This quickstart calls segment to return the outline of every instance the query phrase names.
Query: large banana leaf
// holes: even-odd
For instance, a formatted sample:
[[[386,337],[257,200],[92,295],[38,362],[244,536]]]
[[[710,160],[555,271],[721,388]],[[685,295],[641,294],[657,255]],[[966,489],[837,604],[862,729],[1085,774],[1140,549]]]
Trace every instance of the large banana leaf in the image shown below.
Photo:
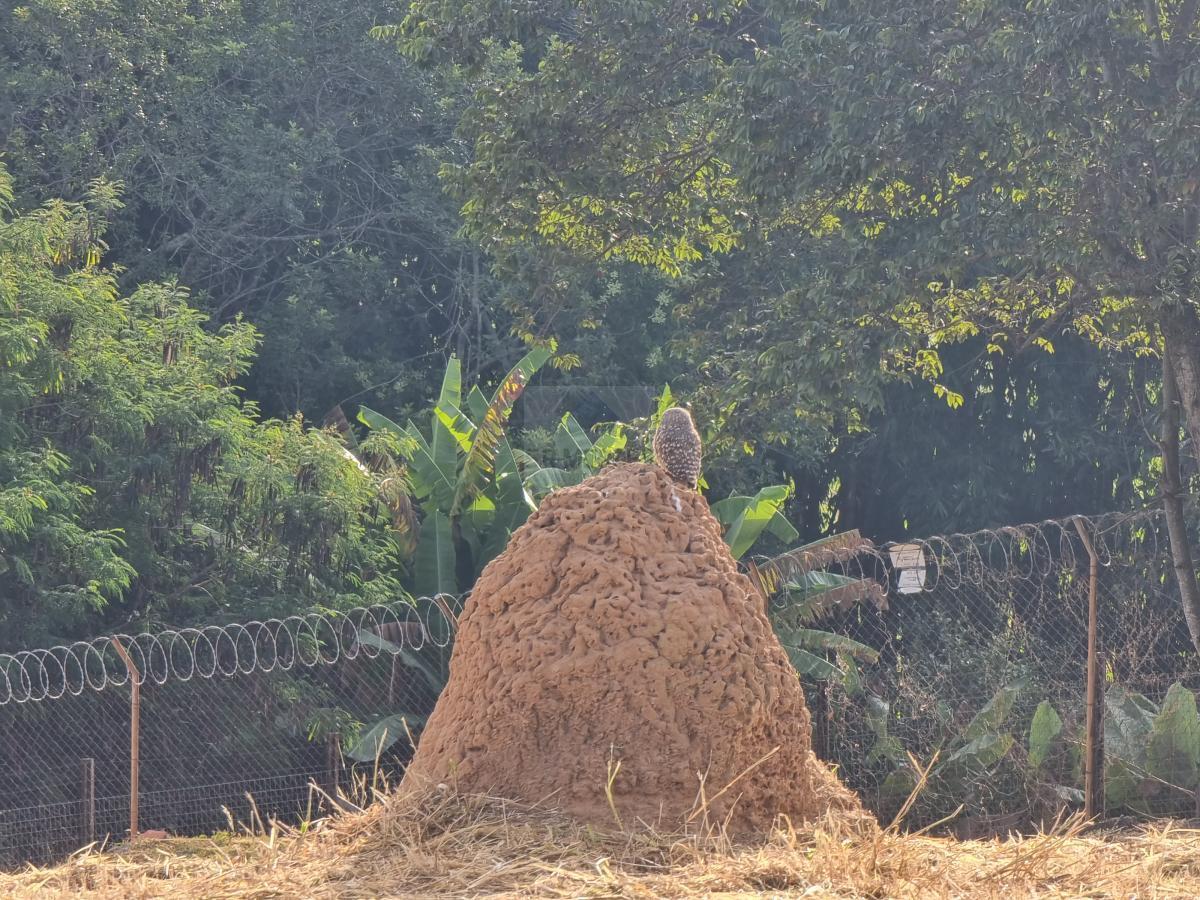
[[[960,766],[973,773],[984,772],[996,765],[1008,752],[1016,741],[1011,734],[986,733],[976,738],[952,752],[944,764],[946,768]]]
[[[1149,811],[1148,798],[1172,785],[1184,791],[1191,791],[1200,777],[1200,718],[1194,693],[1178,682],[1169,688],[1160,708],[1144,696],[1116,684],[1110,686],[1105,695],[1104,739],[1105,753],[1105,802],[1111,807],[1125,806],[1143,812]]]
[[[798,646],[811,650],[818,649],[822,651],[847,655],[864,662],[873,663],[879,659],[879,652],[873,648],[845,636],[830,632],[813,629],[799,628],[788,633],[788,638]]]
[[[606,462],[627,446],[627,439],[622,425],[618,423],[609,430],[599,436],[585,455],[582,461],[582,468],[588,472],[593,472],[604,466]]]
[[[451,510],[452,514],[457,514],[471,502],[483,488],[488,478],[495,470],[498,448],[502,441],[506,441],[506,428],[514,405],[523,392],[530,379],[552,355],[549,348],[539,348],[529,352],[510,370],[496,390],[473,434],[458,482]]]
[[[360,407],[358,419],[370,428],[392,433],[413,448],[408,463],[414,492],[420,500],[431,500],[434,507],[448,510],[454,494],[455,481],[453,471],[448,478],[437,462],[433,449],[412,422],[403,428],[383,415],[366,407]],[[447,438],[453,439],[447,431]]]
[[[503,551],[513,531],[523,523],[531,511],[536,509],[536,502],[526,489],[515,455],[507,439],[502,439],[497,446],[495,479],[496,485],[496,512],[480,555],[481,561],[489,560]]]
[[[360,422],[375,430],[388,431],[400,438],[407,439],[407,434],[404,428],[382,414],[374,411],[365,406],[360,406],[357,417]]]
[[[891,704],[874,694],[867,694],[865,703],[866,717],[871,726],[875,736],[875,742],[866,757],[866,762],[870,764],[882,758],[896,765],[905,765],[908,761],[904,746],[898,738],[890,733],[890,726],[893,720]]]
[[[1112,684],[1106,692],[1104,703],[1103,739],[1106,757],[1110,759],[1119,759],[1139,767],[1145,763],[1145,753],[1158,709],[1152,702],[1142,695],[1128,690],[1118,684]]]
[[[585,475],[581,470],[570,470],[554,467],[537,467],[527,471],[524,476],[526,489],[533,499],[538,502],[552,491],[579,483]]]
[[[495,502],[486,495],[479,495],[464,512],[463,521],[469,524],[474,531],[480,534],[486,533],[491,527],[495,520],[497,507]]]
[[[711,510],[718,520],[727,525],[725,539],[735,560],[741,558],[777,518],[782,524],[775,524],[773,531],[786,540],[793,540],[799,535],[782,514],[783,505],[791,493],[791,488],[784,484],[761,488],[754,497],[734,496],[713,504]]]
[[[555,445],[560,451],[578,457],[578,464],[571,468],[543,466],[524,451],[514,448],[513,452],[524,480],[524,486],[534,505],[554,490],[576,484],[608,462],[616,453],[625,448],[627,441],[623,426],[619,423],[601,435],[593,442],[570,413],[566,413],[560,422],[555,437]]]
[[[777,597],[773,608],[787,613],[787,618],[796,622],[811,621],[835,607],[845,608],[869,598],[874,599],[883,594],[883,586],[872,580],[854,578],[831,572],[814,571],[802,574],[783,584],[774,586],[772,593]],[[760,589],[764,586],[760,579],[759,583]]]
[[[488,400],[477,385],[473,385],[470,390],[465,400],[465,410],[474,421],[481,421],[485,415],[488,407]]]
[[[443,593],[458,594],[455,570],[455,552],[453,544],[451,522],[447,513],[436,509],[427,512],[421,526],[420,539],[417,547],[414,569],[415,592],[430,596]]]
[[[875,649],[845,636],[830,632],[800,627],[788,627],[773,617],[773,626],[793,665],[800,674],[819,680],[840,679],[850,694],[858,693],[860,681],[857,662],[873,663],[878,661],[879,655]],[[831,654],[837,657],[839,664],[835,665],[827,659]]]
[[[1169,784],[1188,790],[1195,788],[1200,767],[1200,718],[1194,693],[1177,681],[1169,688],[1152,726],[1146,753],[1147,769],[1151,775]]]
[[[1024,679],[1017,679],[1001,688],[972,719],[963,733],[963,739],[968,742],[973,741],[987,734],[994,733],[1004,726],[1012,712],[1015,702],[1027,686],[1028,682]]]
[[[784,647],[793,666],[799,674],[820,681],[826,681],[845,676],[844,672],[826,659],[800,647],[786,646]]]
[[[485,494],[480,494],[460,515],[458,521],[458,536],[466,542],[473,561],[486,561],[484,554],[484,545],[494,528],[496,513],[496,505],[493,499]]]
[[[438,463],[437,454],[430,443],[426,441],[414,423],[409,422],[404,433],[415,443],[416,449],[408,463],[415,476],[414,483],[418,496],[429,500],[433,508],[444,511],[448,510],[454,495],[456,477],[452,467],[448,470]],[[439,421],[435,434],[440,431],[445,441],[453,442],[454,438],[446,428]],[[453,444],[449,445],[453,451]]]
[[[593,443],[573,415],[569,412],[564,414],[555,434],[555,445],[561,452],[574,454],[584,460],[593,447]]]
[[[1003,686],[972,719],[956,739],[954,748],[944,762],[937,767],[935,774],[945,774],[948,770],[977,773],[989,770],[1004,757],[1015,743],[1015,738],[1005,729],[1017,699],[1029,684],[1023,677]]]
[[[1064,728],[1062,719],[1048,700],[1042,700],[1036,709],[1030,725],[1028,761],[1031,769],[1035,771],[1040,770],[1049,758]]]
[[[453,487],[457,481],[458,463],[458,442],[451,430],[444,425],[436,413],[432,416],[431,427],[430,454],[442,478],[452,486],[451,503],[453,496]],[[436,407],[445,410],[458,410],[461,405],[461,362],[452,355],[448,362]]]
[[[355,761],[365,763],[372,762],[381,754],[402,738],[407,738],[409,733],[419,730],[425,723],[424,717],[406,713],[385,716],[365,730],[354,744],[346,751],[346,755]]]
[[[450,433],[454,438],[460,450],[464,453],[469,453],[476,430],[475,423],[459,409],[452,407],[444,407],[439,404],[433,411],[435,417]]]

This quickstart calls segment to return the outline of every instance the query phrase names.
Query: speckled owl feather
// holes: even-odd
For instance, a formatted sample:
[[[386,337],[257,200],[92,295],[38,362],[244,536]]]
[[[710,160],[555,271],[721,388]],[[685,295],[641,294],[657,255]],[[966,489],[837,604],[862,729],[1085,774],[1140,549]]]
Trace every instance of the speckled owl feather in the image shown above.
[[[654,461],[677,482],[695,490],[701,467],[702,455],[701,440],[688,410],[680,407],[672,407],[664,412],[660,426],[653,440]]]

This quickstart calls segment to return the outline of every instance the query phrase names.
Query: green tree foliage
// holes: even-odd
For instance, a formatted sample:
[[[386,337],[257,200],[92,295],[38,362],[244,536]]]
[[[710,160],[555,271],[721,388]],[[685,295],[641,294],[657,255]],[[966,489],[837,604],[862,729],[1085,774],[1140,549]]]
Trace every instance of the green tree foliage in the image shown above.
[[[374,479],[347,460],[335,440],[293,421],[260,423],[254,407],[241,401],[234,381],[251,365],[258,336],[249,326],[236,322],[207,332],[204,315],[188,305],[186,292],[172,284],[148,285],[123,295],[112,272],[100,267],[102,221],[118,202],[110,186],[95,184],[85,204],[53,202],[30,214],[14,213],[9,176],[0,168],[0,629],[6,646],[92,632],[107,622],[234,614],[239,617],[308,606],[397,598],[399,559],[390,533],[376,521]]]
[[[243,311],[264,337],[255,365],[240,381],[268,413],[322,415],[338,400],[362,401],[402,422],[422,408],[448,354],[459,356],[466,380],[497,380],[522,356],[525,340],[556,336],[563,350],[544,382],[563,387],[584,426],[597,420],[583,411],[591,385],[677,384],[705,426],[707,468],[719,497],[790,479],[798,489],[789,512],[805,532],[826,528],[836,516],[877,536],[953,528],[1123,504],[1110,487],[1143,475],[1144,461],[1127,452],[1133,428],[1109,428],[1099,443],[1087,436],[1106,421],[1087,414],[1109,403],[1105,379],[1125,372],[1083,352],[1066,364],[1063,341],[1049,330],[1059,354],[1043,365],[1030,349],[997,361],[986,332],[937,353],[948,397],[965,399],[958,416],[937,408],[922,385],[910,388],[891,379],[911,374],[914,340],[890,315],[850,316],[882,280],[861,255],[887,245],[894,256],[911,249],[910,222],[855,243],[828,218],[815,230],[763,211],[760,193],[737,197],[737,248],[720,257],[680,254],[669,278],[617,241],[600,255],[553,232],[534,244],[518,242],[519,229],[481,220],[484,210],[467,207],[476,241],[458,236],[459,218],[436,181],[440,165],[469,200],[500,209],[512,195],[485,182],[560,176],[592,195],[614,161],[646,155],[656,128],[671,138],[711,104],[708,89],[735,69],[762,63],[736,31],[756,18],[744,11],[697,36],[683,6],[537,4],[514,11],[487,2],[441,9],[450,22],[420,32],[434,58],[478,40],[472,70],[421,70],[366,33],[374,22],[400,21],[406,9],[386,2],[364,5],[97,3],[38,2],[0,8],[0,50],[11,63],[0,83],[0,142],[29,206],[57,196],[82,197],[96,173],[123,181],[126,206],[112,214],[111,253],[123,291],[149,280],[178,280],[217,326]],[[564,106],[555,83],[537,86],[545,37],[561,42],[587,38],[572,55],[642,53],[648,67],[609,71],[606,60],[562,73],[594,106]],[[723,164],[754,152],[771,130],[764,119],[744,137],[713,144]],[[652,221],[663,206],[642,191],[626,226],[664,236],[674,227]],[[1075,434],[1075,453],[1100,448],[1107,460],[1084,478],[1057,462]],[[519,54],[483,49],[511,27],[526,45]],[[507,120],[529,88],[543,97],[521,123]],[[783,52],[777,28],[744,31],[775,54]],[[674,59],[681,74],[661,97],[658,79]],[[634,187],[654,170],[636,167],[620,176]],[[557,132],[575,128],[569,155],[559,151]],[[1073,419],[1050,436],[1042,426],[1065,412]],[[794,172],[759,186],[787,192]],[[952,445],[955,432],[971,436],[969,453]],[[684,56],[718,48],[702,65]],[[1100,379],[1074,376],[1076,360]],[[1054,380],[1059,359],[1070,383]],[[745,174],[721,188],[742,190]]]
[[[452,173],[471,228],[518,244],[540,239],[600,258],[624,258],[676,274],[736,247],[774,283],[762,311],[743,319],[757,369],[735,355],[729,377],[753,386],[821,385],[823,372],[846,378],[835,394],[862,413],[874,412],[888,377],[920,377],[952,408],[966,401],[945,365],[944,348],[971,341],[982,355],[1008,358],[1036,347],[1048,353],[1066,329],[1106,354],[1165,355],[1194,444],[1200,444],[1200,331],[1194,274],[1200,224],[1200,182],[1194,166],[1200,146],[1200,23],[1191,0],[1007,3],[897,3],[863,0],[804,5],[782,0],[650,4],[635,0],[596,3],[547,0],[520,7],[480,0],[465,17],[440,0],[420,0],[392,32],[410,58],[465,63],[478,78],[477,104],[462,126],[476,153]],[[1200,647],[1200,597],[1180,515],[1173,526],[1173,549],[1193,641]]]
[[[986,354],[976,341],[941,349],[946,370],[962,385],[964,404],[953,410],[923,384],[894,383],[883,388],[884,413],[868,418],[857,432],[842,439],[822,463],[827,480],[837,486],[827,503],[845,522],[859,524],[874,536],[927,535],[984,525],[1034,521],[1090,510],[1131,509],[1154,503],[1157,495],[1155,448],[1147,439],[1159,361],[1106,355],[1075,334],[1057,337],[1053,354],[1036,351],[1015,355]]]
[[[563,351],[541,376],[585,428],[612,416],[583,409],[591,385],[673,384],[691,402],[704,432],[706,472],[714,496],[752,496],[763,484],[794,483],[786,514],[805,535],[852,528],[882,539],[1151,502],[1160,490],[1155,446],[1160,321],[1188,291],[1187,227],[1197,193],[1191,179],[1195,15],[1188,3],[893,4],[864,0],[819,4],[544,0],[343,4],[37,0],[0,6],[0,151],[18,177],[21,208],[85,195],[97,174],[122,183],[123,206],[106,208],[117,292],[131,298],[140,284],[165,281],[185,287],[211,335],[243,313],[263,342],[238,384],[271,415],[321,415],[341,400],[351,418],[359,401],[401,423],[423,412],[450,355],[460,359],[464,383],[497,383],[533,343],[556,337]],[[534,493],[586,471],[571,454],[555,461],[513,435],[514,456]],[[404,469],[366,465],[401,541],[413,542]],[[521,447],[547,465],[538,481]]]
[[[480,71],[479,103],[463,125],[477,152],[455,175],[471,226],[521,242],[537,235],[597,255],[624,256],[674,271],[702,255],[763,240],[756,258],[787,246],[809,273],[807,314],[841,301],[859,326],[890,319],[937,346],[990,329],[998,347],[1043,337],[1029,327],[1070,318],[1093,337],[1151,346],[1135,301],[1162,303],[1177,295],[1187,268],[1197,139],[1186,125],[1196,119],[1196,12],[1190,3],[899,4],[862,0],[826,4],[748,3],[537,2],[521,8],[480,0],[469,17],[455,14],[458,5],[424,0],[395,31],[408,55],[423,59],[436,48]],[[936,380],[937,354],[925,353],[911,364]]]
[[[86,0],[82,3],[37,0],[0,7],[0,54],[6,61],[0,89],[0,145],[28,206],[59,197],[79,199],[97,174],[123,183],[125,207],[114,216],[109,237],[122,288],[176,278],[219,324],[243,313],[263,334],[263,346],[245,382],[268,414],[319,417],[341,399],[362,393],[376,405],[419,401],[447,352],[457,352],[470,374],[491,367],[502,371],[520,356],[520,342],[511,340],[486,262],[470,243],[455,236],[460,223],[437,183],[434,148],[454,154],[448,143],[458,104],[455,82],[423,75],[367,33],[377,18],[398,16],[401,5],[271,0],[265,3]]]

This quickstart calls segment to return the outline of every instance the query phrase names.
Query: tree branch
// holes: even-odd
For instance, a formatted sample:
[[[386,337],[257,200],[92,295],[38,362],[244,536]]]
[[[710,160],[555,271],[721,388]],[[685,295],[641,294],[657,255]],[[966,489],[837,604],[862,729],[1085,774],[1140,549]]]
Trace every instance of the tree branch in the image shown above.
[[[1045,338],[1047,334],[1051,333],[1063,325],[1075,308],[1069,299],[1061,308],[1057,310],[1036,329],[1027,335],[1025,339],[1012,356],[1016,357],[1022,355],[1040,338]]]

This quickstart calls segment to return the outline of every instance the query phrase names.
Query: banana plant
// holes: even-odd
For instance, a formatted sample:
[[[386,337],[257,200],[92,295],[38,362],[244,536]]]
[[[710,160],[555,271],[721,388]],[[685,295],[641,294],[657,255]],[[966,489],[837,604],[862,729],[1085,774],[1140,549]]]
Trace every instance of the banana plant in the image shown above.
[[[404,427],[372,409],[360,407],[359,420],[374,431],[388,434],[408,449],[407,471],[421,514],[413,568],[413,591],[420,595],[459,594],[469,589],[484,564],[503,549],[511,533],[537,505],[526,489],[517,458],[506,434],[513,407],[531,379],[553,354],[550,348],[536,348],[525,355],[506,375],[489,399],[476,385],[464,393],[460,363],[454,356],[449,360],[436,404],[431,412],[428,436],[410,420]]]
[[[1030,780],[1049,790],[1051,796],[1068,803],[1080,804],[1084,803],[1084,792],[1077,786],[1084,783],[1083,746],[1076,736],[1068,733],[1065,723],[1049,700],[1042,700],[1034,711],[1029,728],[1027,752],[1027,774]]]
[[[447,634],[438,635],[432,634],[418,647],[399,645],[370,629],[361,629],[355,638],[361,645],[379,651],[392,661],[393,668],[403,667],[411,672],[413,677],[423,682],[430,697],[438,697],[448,680],[449,642]],[[361,730],[346,750],[346,755],[357,762],[372,762],[400,740],[413,740],[423,728],[427,720],[428,709],[391,709],[378,716]],[[431,623],[440,623],[443,628],[449,628],[449,616],[428,614],[431,606],[439,604],[439,600],[420,598],[416,602],[419,608],[424,607],[422,620]]]
[[[787,485],[773,485],[761,489],[752,497],[734,495],[712,504],[711,511],[724,528],[724,537],[734,558],[741,559],[764,533],[769,533],[785,542],[791,542],[799,538],[799,533],[783,513],[784,504],[791,495],[792,489]]]
[[[1027,678],[1017,678],[1001,687],[959,732],[951,731],[944,738],[943,751],[926,774],[930,798],[938,797],[960,799],[981,776],[993,772],[1017,742],[1010,725],[1017,701],[1029,686]],[[890,734],[890,724],[893,719],[889,704],[872,696],[867,705],[867,717],[875,734],[875,742],[865,761],[869,763],[882,760],[895,766],[882,783],[881,793],[893,801],[903,799],[914,789],[921,775],[899,741]]]
[[[523,483],[530,496],[538,503],[554,490],[579,483],[596,472],[615,457],[627,445],[626,426],[622,423],[616,423],[603,432],[593,441],[569,411],[562,418],[555,432],[554,440],[556,449],[565,455],[577,459],[571,468],[542,466],[526,452],[519,450],[513,451],[523,474]]]
[[[1105,782],[1106,804],[1112,808],[1125,807],[1141,813],[1153,813],[1157,804],[1179,802],[1194,792],[1200,780],[1200,722],[1195,693],[1177,681],[1170,686],[1160,706],[1142,695],[1113,683],[1106,692],[1103,737],[1106,763]]]
[[[775,631],[798,673],[820,681],[839,680],[850,693],[857,693],[861,687],[860,665],[877,662],[878,654],[873,648],[845,636],[810,627],[835,607],[844,608],[869,599],[882,608],[886,603],[886,592],[876,581],[854,578],[820,569],[852,557],[870,545],[855,530],[824,538],[770,558],[751,559],[741,565],[762,598]],[[724,538],[734,558],[741,561],[763,535],[770,534],[788,543],[800,535],[784,515],[783,508],[792,491],[788,484],[763,487],[753,496],[735,495],[713,504],[711,510],[724,528]]]

